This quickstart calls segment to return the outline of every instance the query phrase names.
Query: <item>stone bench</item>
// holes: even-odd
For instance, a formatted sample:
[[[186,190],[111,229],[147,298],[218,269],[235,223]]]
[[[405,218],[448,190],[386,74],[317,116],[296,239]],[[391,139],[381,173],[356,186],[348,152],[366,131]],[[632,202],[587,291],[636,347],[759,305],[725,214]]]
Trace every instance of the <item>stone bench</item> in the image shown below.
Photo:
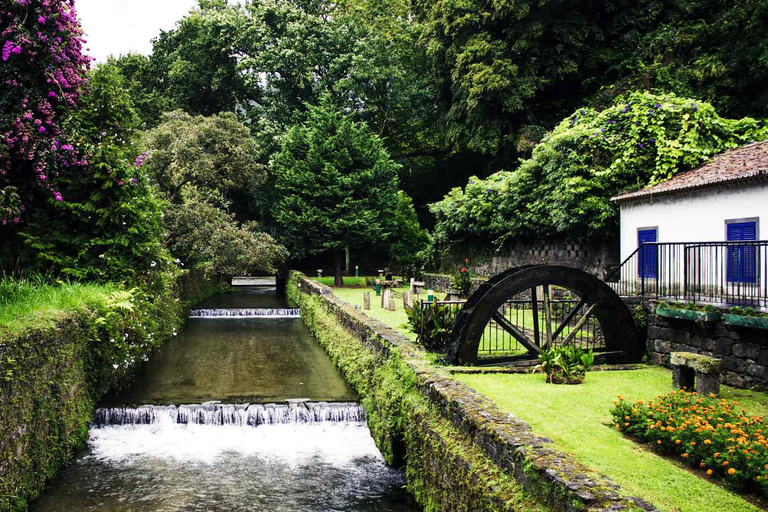
[[[722,360],[699,354],[687,352],[672,352],[670,355],[670,364],[673,369],[673,387],[678,388],[685,388],[689,390],[693,390],[695,385],[695,390],[700,394],[719,394],[719,389],[721,377],[722,364]]]

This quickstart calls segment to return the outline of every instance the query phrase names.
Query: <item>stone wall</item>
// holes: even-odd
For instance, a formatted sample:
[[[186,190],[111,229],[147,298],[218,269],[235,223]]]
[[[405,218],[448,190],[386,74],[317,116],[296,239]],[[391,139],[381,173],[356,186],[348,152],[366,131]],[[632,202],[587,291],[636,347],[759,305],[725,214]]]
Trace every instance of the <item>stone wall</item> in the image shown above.
[[[544,264],[568,266],[582,270],[601,278],[605,277],[620,261],[618,237],[610,240],[558,241],[520,241],[495,253],[485,251],[461,254],[456,250],[454,255],[445,257],[440,266],[443,272],[456,272],[463,264],[463,259],[468,257],[474,274],[491,277],[509,269],[523,266]]]
[[[113,369],[104,367],[99,348],[109,341],[108,327],[100,320],[98,312],[84,306],[62,314],[53,322],[43,322],[17,333],[0,332],[0,456],[0,510],[26,510],[29,503],[73,456],[74,452],[86,441],[95,403],[115,383],[106,377]],[[155,337],[169,338],[173,329],[181,326],[186,316],[186,305],[197,302],[221,290],[221,282],[218,276],[199,268],[181,275],[172,292],[153,306],[154,315],[169,318]],[[120,332],[133,333],[133,326],[129,321],[111,318],[109,324]]]
[[[722,319],[715,322],[705,323],[661,317],[655,314],[655,300],[644,304],[648,319],[648,328],[647,349],[650,363],[669,366],[669,352],[682,351],[698,353],[722,359],[724,369],[722,382],[732,387],[768,390],[768,331],[764,330],[731,326],[723,323]]]
[[[556,448],[550,440],[534,433],[529,426],[512,415],[501,412],[493,402],[452,377],[448,369],[429,363],[424,350],[395,330],[369,317],[332,294],[331,289],[294,272],[288,283],[288,296],[300,306],[303,319],[361,397],[372,435],[389,463],[405,465],[409,489],[427,512],[450,511],[520,511],[540,508],[542,504],[558,511],[594,510],[656,510],[641,499],[626,496],[616,484],[592,473],[584,466]]]

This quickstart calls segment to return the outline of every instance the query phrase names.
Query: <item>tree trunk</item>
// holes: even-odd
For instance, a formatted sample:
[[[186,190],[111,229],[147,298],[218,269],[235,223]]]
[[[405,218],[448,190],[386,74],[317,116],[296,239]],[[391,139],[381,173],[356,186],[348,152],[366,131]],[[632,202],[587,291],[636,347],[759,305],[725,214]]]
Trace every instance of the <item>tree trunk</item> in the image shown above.
[[[343,281],[342,266],[345,255],[345,250],[336,250],[335,267],[335,272],[334,287],[343,287]]]

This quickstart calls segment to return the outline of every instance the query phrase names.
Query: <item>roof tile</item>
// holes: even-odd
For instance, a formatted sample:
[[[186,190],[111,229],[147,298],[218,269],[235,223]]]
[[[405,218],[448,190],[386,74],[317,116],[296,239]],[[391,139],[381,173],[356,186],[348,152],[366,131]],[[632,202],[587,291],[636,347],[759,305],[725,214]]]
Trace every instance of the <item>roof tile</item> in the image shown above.
[[[653,186],[614,197],[612,201],[620,202],[652,196],[673,193],[686,190],[701,188],[727,182],[749,179],[759,176],[768,176],[768,141],[749,144],[723,152],[701,166],[692,170],[677,174],[668,180]]]

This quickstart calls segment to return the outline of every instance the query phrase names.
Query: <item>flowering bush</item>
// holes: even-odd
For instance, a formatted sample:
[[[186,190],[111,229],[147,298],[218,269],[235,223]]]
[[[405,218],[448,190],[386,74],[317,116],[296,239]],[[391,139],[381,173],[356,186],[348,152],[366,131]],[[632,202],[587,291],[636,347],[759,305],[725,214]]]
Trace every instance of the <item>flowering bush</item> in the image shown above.
[[[7,0],[0,9],[0,183],[0,225],[18,223],[29,199],[35,190],[42,190],[58,201],[64,200],[56,184],[57,167],[80,167],[87,164],[73,145],[67,142],[60,126],[60,115],[76,107],[91,59],[82,53],[83,42],[81,28],[76,16],[73,0]]]
[[[594,355],[592,350],[584,351],[583,349],[572,346],[564,346],[560,345],[549,348],[545,348],[539,356],[539,364],[534,368],[534,372],[540,371],[546,374],[546,382],[556,384],[579,384],[583,382],[586,376],[586,372],[594,363]]]
[[[452,287],[457,290],[461,298],[468,298],[471,292],[473,284],[469,267],[469,260],[467,257],[464,261],[459,273],[453,276],[452,281]]]
[[[723,479],[726,484],[738,490],[757,492],[768,496],[768,428],[765,418],[748,415],[745,410],[737,408],[738,403],[716,398],[713,394],[708,397],[682,390],[655,398],[646,405],[641,400],[630,405],[620,396],[614,402],[615,406],[611,411],[616,429],[629,436],[649,442],[661,453],[678,455],[689,464],[704,471],[707,476]]]

